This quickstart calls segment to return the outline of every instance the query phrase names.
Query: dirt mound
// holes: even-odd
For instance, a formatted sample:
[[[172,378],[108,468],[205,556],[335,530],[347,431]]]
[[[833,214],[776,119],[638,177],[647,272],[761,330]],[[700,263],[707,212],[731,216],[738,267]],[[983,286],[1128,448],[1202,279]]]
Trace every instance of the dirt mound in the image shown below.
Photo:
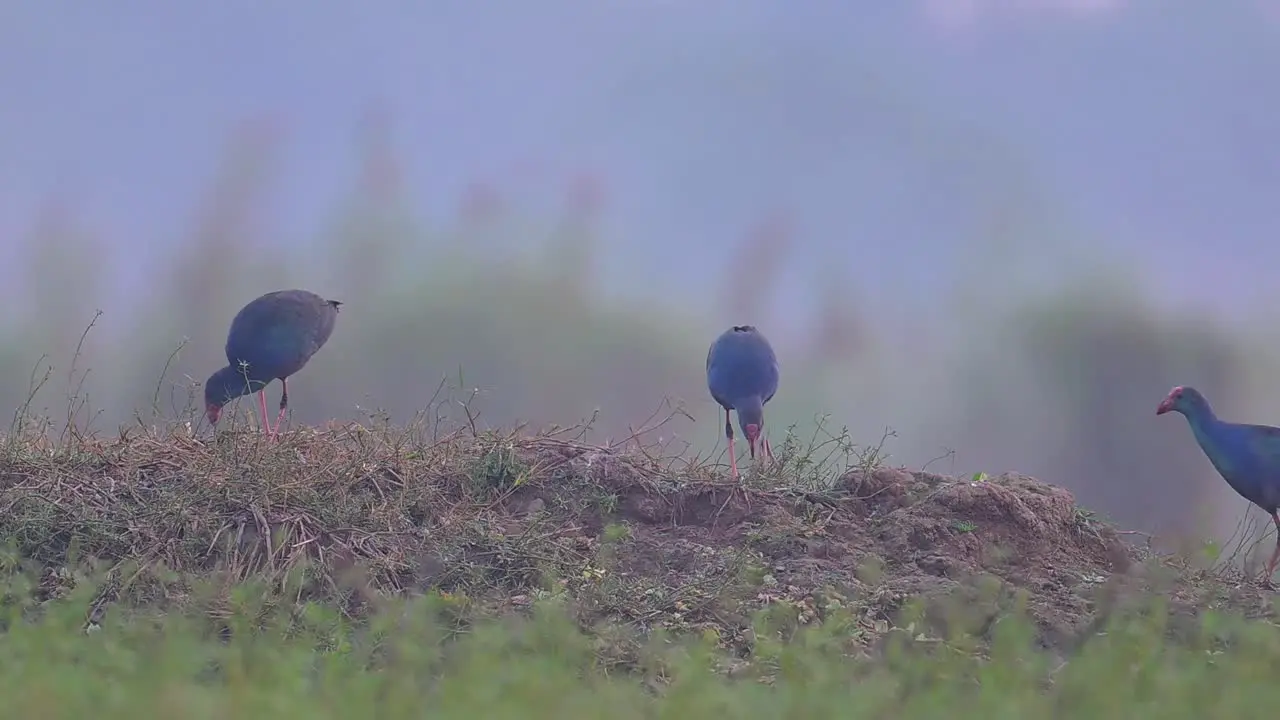
[[[746,492],[705,467],[576,444],[556,437],[521,438],[484,435],[430,440],[354,426],[327,430],[299,430],[273,446],[251,436],[227,436],[214,444],[183,434],[134,437],[54,453],[34,445],[0,456],[0,533],[46,573],[45,592],[60,593],[69,547],[116,568],[102,602],[180,602],[194,575],[239,579],[261,574],[284,584],[292,568],[307,565],[307,579],[289,597],[333,599],[354,616],[382,594],[437,589],[474,613],[519,609],[546,595],[563,594],[584,624],[713,631],[731,649],[753,643],[761,613],[778,632],[827,618],[844,618],[852,642],[870,648],[915,600],[926,624],[917,631],[940,635],[959,617],[980,629],[1022,601],[1050,647],[1073,643],[1094,618],[1094,590],[1139,559],[1114,531],[1077,507],[1067,491],[1015,474],[975,482],[889,468],[849,473],[821,493],[787,485],[785,464],[774,481]],[[128,561],[177,572],[147,574],[123,570]],[[355,588],[344,578],[357,570],[362,584]]]
[[[617,554],[622,572],[637,576],[659,576],[668,587],[688,584],[689,566],[706,573],[697,563],[742,548],[751,549],[766,572],[767,590],[754,598],[763,603],[787,602],[799,608],[800,623],[823,617],[832,598],[838,606],[853,607],[872,636],[894,622],[898,611],[913,598],[921,601],[936,632],[945,632],[959,609],[965,622],[982,630],[1012,605],[1016,590],[1025,594],[1026,607],[1048,645],[1072,644],[1092,621],[1095,590],[1117,572],[1125,572],[1137,559],[1136,550],[1078,506],[1069,492],[1020,475],[1003,475],[974,483],[921,472],[884,468],[846,475],[831,492],[819,494],[780,490],[751,492],[750,504],[725,486],[691,485],[663,492],[641,483],[612,484],[623,500],[616,516],[632,526],[631,542]],[[713,619],[726,620],[722,603]],[[748,602],[741,610],[754,610],[757,604]],[[743,625],[745,618],[739,614],[733,624]]]

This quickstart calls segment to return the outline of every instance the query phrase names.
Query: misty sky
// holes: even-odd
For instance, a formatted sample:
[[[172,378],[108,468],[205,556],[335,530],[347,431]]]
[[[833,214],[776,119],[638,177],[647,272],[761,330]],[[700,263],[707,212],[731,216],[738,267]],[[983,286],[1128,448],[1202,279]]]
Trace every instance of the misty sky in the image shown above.
[[[554,208],[570,175],[587,170],[607,178],[611,205],[604,279],[626,290],[625,266],[662,274],[665,293],[703,297],[702,273],[760,217],[777,210],[794,218],[797,240],[784,309],[806,299],[802,279],[818,264],[842,269],[875,310],[902,304],[928,307],[931,287],[974,262],[983,233],[1012,222],[1019,250],[1045,261],[1020,272],[1053,272],[1060,254],[1108,252],[1171,287],[1181,285],[1197,298],[1246,298],[1279,261],[1280,157],[1275,128],[1280,112],[1280,29],[1256,2],[1002,3],[965,15],[972,3],[894,3],[758,0],[661,0],[375,3],[180,3],[130,0],[114,3],[10,2],[0,12],[0,231],[11,238],[29,227],[39,202],[53,191],[75,198],[92,230],[136,259],[115,274],[122,293],[141,287],[150,255],[183,241],[232,127],[254,117],[278,124],[286,138],[270,199],[272,235],[303,253],[353,182],[355,125],[371,101],[392,109],[414,201],[429,218],[449,212],[468,182],[492,179],[524,202]]]

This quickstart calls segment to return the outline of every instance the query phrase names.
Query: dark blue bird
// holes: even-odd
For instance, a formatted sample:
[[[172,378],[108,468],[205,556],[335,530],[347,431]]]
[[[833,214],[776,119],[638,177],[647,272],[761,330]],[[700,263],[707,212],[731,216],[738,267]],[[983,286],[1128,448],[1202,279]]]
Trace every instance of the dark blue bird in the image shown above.
[[[1184,414],[1196,440],[1211,463],[1233,490],[1250,502],[1260,507],[1270,515],[1277,529],[1277,545],[1267,565],[1262,581],[1268,584],[1280,557],[1280,480],[1280,428],[1262,425],[1231,423],[1218,419],[1205,397],[1192,386],[1176,386],[1156,409],[1157,416],[1172,411]]]
[[[757,438],[761,438],[764,427],[764,406],[775,395],[779,381],[779,366],[774,352],[769,342],[753,325],[732,326],[711,344],[706,362],[708,388],[713,398],[725,411],[725,432],[728,441],[732,475],[738,476],[730,410],[736,410],[740,427],[747,438],[751,457],[754,461]],[[767,438],[762,438],[762,455],[773,458]]]
[[[288,402],[287,378],[299,371],[325,343],[333,331],[341,302],[324,298],[308,291],[295,289],[267,293],[244,306],[233,319],[224,350],[229,365],[212,374],[205,384],[206,415],[211,424],[216,424],[223,406],[237,397],[257,392],[265,433],[275,437],[286,412]],[[270,425],[266,407],[265,388],[274,378],[282,381],[282,394],[275,429]]]

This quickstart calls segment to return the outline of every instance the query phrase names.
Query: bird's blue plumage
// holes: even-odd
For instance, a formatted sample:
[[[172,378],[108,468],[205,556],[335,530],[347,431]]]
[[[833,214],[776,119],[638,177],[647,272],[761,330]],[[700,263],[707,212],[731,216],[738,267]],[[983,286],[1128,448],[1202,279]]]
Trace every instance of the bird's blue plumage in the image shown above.
[[[776,393],[779,381],[779,368],[775,353],[767,339],[753,326],[734,326],[722,334],[711,344],[706,361],[707,382],[710,393],[717,403],[727,410],[737,410],[740,429],[745,433],[747,424],[762,425],[763,407]]]
[[[232,320],[225,347],[228,365],[212,375],[206,383],[206,405],[220,407],[236,397],[257,391],[273,380],[286,378],[299,371],[329,338],[335,325],[339,303],[304,290],[286,290],[265,294],[243,307]]]
[[[1203,395],[1191,387],[1175,388],[1161,408],[1161,412],[1174,411],[1184,415],[1198,444],[1217,471],[1238,494],[1270,513],[1274,513],[1280,506],[1280,428],[1264,425],[1233,423],[1219,419]]]

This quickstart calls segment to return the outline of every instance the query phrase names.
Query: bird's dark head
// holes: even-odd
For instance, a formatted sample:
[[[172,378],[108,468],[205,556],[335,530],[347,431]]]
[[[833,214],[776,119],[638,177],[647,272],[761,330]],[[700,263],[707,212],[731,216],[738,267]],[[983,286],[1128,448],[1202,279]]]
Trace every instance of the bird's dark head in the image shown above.
[[[206,417],[212,425],[216,425],[220,416],[222,407],[235,398],[251,393],[258,388],[251,386],[244,374],[237,368],[226,366],[209,377],[204,386],[204,391],[206,410]]]
[[[1185,415],[1197,414],[1207,408],[1207,402],[1202,394],[1192,386],[1175,386],[1158,406],[1156,410],[1158,416],[1172,411],[1181,413]]]

